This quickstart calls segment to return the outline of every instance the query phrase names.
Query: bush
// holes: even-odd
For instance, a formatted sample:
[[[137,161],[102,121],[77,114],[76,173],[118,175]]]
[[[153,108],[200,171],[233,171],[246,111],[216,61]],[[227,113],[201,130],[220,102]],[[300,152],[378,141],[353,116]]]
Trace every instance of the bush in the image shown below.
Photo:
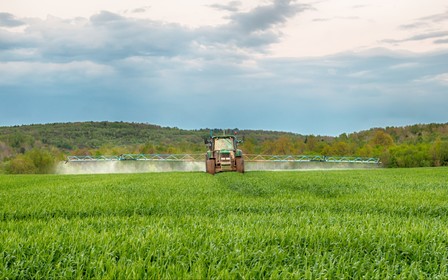
[[[53,156],[49,151],[40,149],[33,149],[25,154],[26,156],[30,158],[36,168],[36,173],[42,174],[51,173],[53,170],[55,162],[55,158]]]
[[[431,166],[431,162],[430,148],[428,144],[423,144],[411,145],[403,144],[405,145],[395,146],[389,149],[390,155],[390,167],[427,167]]]
[[[32,174],[36,173],[37,169],[32,160],[28,157],[22,154],[19,154],[14,158],[8,162],[7,161],[6,168],[6,172],[10,174]]]
[[[10,174],[44,174],[52,172],[55,164],[55,159],[52,154],[48,151],[35,148],[35,149],[29,151],[24,154],[20,154],[6,163],[6,172]]]

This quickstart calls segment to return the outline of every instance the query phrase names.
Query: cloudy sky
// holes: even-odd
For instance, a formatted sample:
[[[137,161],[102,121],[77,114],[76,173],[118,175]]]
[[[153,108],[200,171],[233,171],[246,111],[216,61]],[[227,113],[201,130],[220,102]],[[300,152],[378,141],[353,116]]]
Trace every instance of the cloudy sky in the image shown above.
[[[91,121],[119,121],[144,122],[187,129],[204,128],[229,128],[279,130],[306,134],[337,135],[371,128],[448,121],[448,5],[446,0],[318,0],[314,1],[272,0],[217,1],[203,0],[182,1],[178,0],[85,0],[71,1],[49,0],[1,0],[0,8],[0,126],[56,122]]]

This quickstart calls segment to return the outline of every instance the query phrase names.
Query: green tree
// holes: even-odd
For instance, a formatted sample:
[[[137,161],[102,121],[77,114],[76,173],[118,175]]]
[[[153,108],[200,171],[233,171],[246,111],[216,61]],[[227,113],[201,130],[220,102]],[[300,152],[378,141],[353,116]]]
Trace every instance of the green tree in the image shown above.
[[[390,148],[390,158],[389,167],[427,167],[431,166],[430,147],[428,144],[419,144],[413,145],[409,144],[405,144],[393,147]]]
[[[433,162],[433,166],[441,166],[442,158],[442,152],[441,145],[442,147],[442,142],[440,138],[437,138],[435,142],[433,143],[431,147],[430,152]]]
[[[347,142],[337,141],[339,142],[337,142],[330,146],[325,149],[326,150],[325,154],[327,155],[342,156],[347,156],[352,154],[350,146]]]
[[[275,146],[275,142],[270,140],[264,140],[261,146],[262,152],[264,154],[273,154],[275,149],[274,146]]]
[[[22,154],[18,154],[15,158],[11,159],[6,165],[6,172],[10,174],[33,174],[37,172],[37,169],[33,162],[31,158]]]
[[[139,153],[144,154],[154,154],[156,151],[156,149],[153,143],[148,142],[143,145],[140,146]]]
[[[373,157],[374,155],[374,151],[373,147],[369,144],[366,144],[357,150],[357,155],[364,157]]]
[[[446,141],[442,141],[439,136],[434,142],[430,148],[430,154],[433,164],[433,166],[444,166],[448,165],[448,142]]]
[[[290,138],[285,136],[281,136],[283,137],[279,137],[274,143],[274,149],[273,153],[276,154],[280,154],[284,155],[291,154],[292,143],[291,142]]]
[[[49,150],[35,148],[23,154],[19,154],[9,161],[6,165],[6,172],[12,174],[34,174],[36,173],[41,174],[50,173],[52,172],[56,162],[56,158]]]
[[[246,155],[247,154],[256,154],[256,152],[255,147],[256,147],[254,139],[250,137],[249,137],[244,140],[244,141],[240,146],[240,147]]]
[[[294,153],[297,154],[304,154],[306,148],[306,144],[304,143],[302,139],[294,141],[293,145]]]
[[[394,141],[392,137],[387,133],[382,130],[377,130],[371,142],[374,146],[386,147],[386,148],[394,145]]]
[[[304,142],[306,145],[306,153],[311,153],[311,154],[316,152],[318,142],[317,138],[313,135],[307,136]]]
[[[55,163],[55,158],[48,150],[35,148],[25,154],[25,157],[29,158],[35,167],[36,169],[36,173],[42,174],[51,173],[53,170]]]

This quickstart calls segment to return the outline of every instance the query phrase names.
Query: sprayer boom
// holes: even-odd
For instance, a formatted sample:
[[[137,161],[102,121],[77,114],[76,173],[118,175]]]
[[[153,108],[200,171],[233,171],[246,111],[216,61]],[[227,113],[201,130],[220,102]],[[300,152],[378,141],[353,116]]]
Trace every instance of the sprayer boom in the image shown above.
[[[135,160],[158,161],[156,160],[163,161],[193,161],[202,160],[205,154],[124,154],[117,156],[106,156],[102,155],[96,156],[67,156],[67,162],[82,162],[103,161],[120,161]]]
[[[270,155],[248,154],[244,154],[243,156],[244,161],[251,162],[316,162],[339,163],[352,163],[375,164],[380,164],[380,158],[360,157],[334,156],[326,156],[314,155],[310,156],[306,155]],[[113,161],[183,161],[187,162],[196,161],[203,161],[205,154],[124,154],[117,156],[107,156],[103,155],[93,156],[67,156],[67,162],[90,162]]]

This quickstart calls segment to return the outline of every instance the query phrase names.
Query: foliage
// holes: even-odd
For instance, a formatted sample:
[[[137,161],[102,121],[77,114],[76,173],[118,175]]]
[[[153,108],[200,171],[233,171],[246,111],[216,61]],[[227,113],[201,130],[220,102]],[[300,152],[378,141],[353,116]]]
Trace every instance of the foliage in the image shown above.
[[[6,172],[10,174],[32,174],[36,173],[37,169],[32,160],[28,157],[22,154],[20,154],[7,163],[6,168]]]
[[[279,172],[224,173],[213,176],[202,173],[151,173],[147,174],[59,176],[54,175],[0,176],[0,245],[0,279],[208,279],[274,279],[446,279],[448,275],[448,257],[446,232],[448,204],[446,182],[447,168],[428,169],[388,169],[343,171]]]
[[[36,148],[29,151],[24,154],[20,154],[9,161],[6,165],[6,172],[10,174],[33,174],[37,173],[41,174],[52,173],[56,159],[49,151],[42,149],[38,149]]]
[[[39,158],[30,159],[31,155],[22,157],[30,151],[38,149],[50,152],[59,161],[62,154],[69,155],[117,155],[127,153],[204,153],[203,137],[210,133],[210,129],[192,130],[185,130],[148,124],[117,122],[79,122],[77,123],[58,123],[42,125],[32,125],[8,127],[0,127],[0,166],[3,172],[8,168],[8,172],[17,173],[49,172],[48,166],[41,167]],[[294,134],[294,133],[254,130],[240,130],[238,135],[245,136],[245,141],[240,148],[247,154],[296,154],[338,156],[354,156],[379,157],[385,167],[448,166],[448,123],[446,124],[433,124],[398,127],[375,128],[370,130],[349,134],[342,134],[338,137]],[[218,129],[211,129],[215,133],[223,133]],[[30,160],[34,163],[35,169],[33,170]]]

